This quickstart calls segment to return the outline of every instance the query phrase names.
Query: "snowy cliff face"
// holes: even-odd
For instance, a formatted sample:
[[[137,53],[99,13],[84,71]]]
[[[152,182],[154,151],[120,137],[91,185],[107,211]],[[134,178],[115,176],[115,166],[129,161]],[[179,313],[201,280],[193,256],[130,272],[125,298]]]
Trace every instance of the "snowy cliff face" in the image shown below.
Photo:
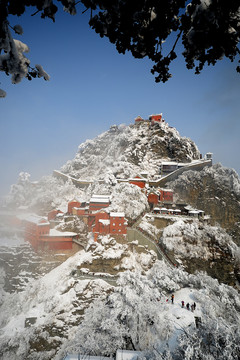
[[[175,258],[188,272],[193,273],[196,271],[206,271],[211,276],[218,279],[221,282],[234,286],[237,280],[240,281],[240,249],[233,241],[230,235],[228,235],[224,229],[219,226],[211,226],[201,221],[197,220],[181,219],[163,229],[162,241],[169,254]]]
[[[162,160],[169,160],[183,162],[189,162],[195,159],[199,159],[200,154],[195,144],[190,139],[180,136],[176,129],[170,127],[165,123],[158,125],[151,126],[147,123],[136,125],[114,127],[92,140],[88,140],[79,146],[78,152],[73,160],[67,162],[61,169],[64,173],[76,178],[97,180],[101,179],[105,180],[109,179],[110,183],[115,181],[115,178],[127,178],[138,175],[142,171],[148,171],[151,176],[159,173],[159,166]]]
[[[84,312],[95,298],[105,298],[106,294],[113,291],[112,280],[116,283],[116,275],[126,270],[137,271],[145,274],[157,260],[156,254],[152,251],[142,247],[135,243],[130,244],[126,241],[121,243],[109,236],[103,236],[98,244],[89,238],[87,251],[81,250],[63,263],[38,280],[32,280],[23,292],[6,293],[0,284],[0,303],[1,307],[0,316],[0,358],[4,360],[8,359],[17,360],[53,360],[58,347],[74,335],[83,317]],[[35,318],[35,323],[30,327],[26,326],[24,321],[28,318]],[[80,273],[75,273],[78,268]]]
[[[231,234],[235,242],[240,246],[240,180],[238,174],[232,169],[226,168],[219,164],[217,164],[211,167],[206,167],[201,171],[188,171],[183,174],[176,180],[167,184],[175,191],[178,196],[192,206],[205,211],[205,213],[211,215],[212,223],[217,222]]]
[[[95,254],[80,252],[40,279],[35,281],[23,292],[10,295],[4,294],[0,315],[1,337],[0,357],[4,360],[62,360],[68,351],[85,354],[103,355],[114,354],[118,348],[128,348],[146,351],[144,359],[149,360],[216,359],[223,360],[227,359],[232,360],[239,358],[240,352],[240,318],[239,313],[240,309],[239,294],[233,288],[220,284],[203,273],[190,275],[180,269],[171,269],[164,262],[156,261],[155,265],[146,273],[125,271],[120,277],[117,286],[113,287],[101,279],[84,279],[70,275],[75,266],[91,261]],[[192,312],[186,309],[187,302],[197,304],[196,311]],[[24,326],[26,318],[35,318],[35,323],[29,327]],[[197,330],[194,316],[202,318],[202,325]],[[172,292],[176,295],[173,305],[170,300]],[[116,248],[115,256],[120,254],[122,249]],[[181,301],[185,301],[185,307],[181,308]]]

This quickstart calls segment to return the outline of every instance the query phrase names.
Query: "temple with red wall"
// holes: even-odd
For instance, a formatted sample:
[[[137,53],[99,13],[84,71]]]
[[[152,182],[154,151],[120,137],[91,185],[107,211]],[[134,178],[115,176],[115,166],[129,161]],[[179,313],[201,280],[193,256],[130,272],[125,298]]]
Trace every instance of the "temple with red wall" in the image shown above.
[[[127,220],[125,219],[125,215],[124,213],[110,212],[110,214],[106,212],[102,211],[103,212],[96,213],[95,216],[95,221],[91,229],[94,234],[94,238],[96,242],[98,235],[126,235],[127,233]]]
[[[54,229],[50,229],[50,225],[49,221],[45,218],[37,215],[29,215],[22,219],[22,225],[24,228],[24,240],[30,242],[34,249],[39,250],[37,249],[52,250],[59,250],[72,249],[72,239],[78,235],[73,232],[61,232]]]
[[[96,211],[100,210],[100,209],[108,207],[110,204],[110,196],[108,195],[93,195],[90,200],[89,205],[89,212]]]
[[[160,196],[159,200],[162,202],[173,202],[173,191],[170,189],[159,189]]]
[[[48,214],[48,221],[53,220],[55,220],[58,214],[63,214],[63,212],[57,209],[53,209],[55,210],[51,210]]]
[[[159,193],[157,192],[150,191],[148,195],[148,202],[151,208],[158,204],[159,200]]]
[[[157,114],[151,115],[149,116],[149,120],[154,123],[154,122],[158,122],[159,123],[164,122],[164,120],[162,116],[162,112],[161,114]]]
[[[139,176],[134,177],[136,178],[130,179],[129,178],[129,183],[137,186],[143,189],[143,187],[144,189],[147,181],[148,180],[139,177]]]
[[[79,208],[81,206],[81,202],[80,202],[76,200],[73,200],[69,202],[68,205],[68,213],[71,214],[72,214],[72,209],[75,207]]]

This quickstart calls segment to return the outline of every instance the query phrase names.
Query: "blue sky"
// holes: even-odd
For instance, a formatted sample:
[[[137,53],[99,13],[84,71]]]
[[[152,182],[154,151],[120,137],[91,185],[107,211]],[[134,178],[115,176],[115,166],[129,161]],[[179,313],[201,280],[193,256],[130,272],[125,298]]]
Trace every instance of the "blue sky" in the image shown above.
[[[213,152],[214,163],[220,162],[225,166],[233,168],[240,174],[239,140],[240,128],[240,76],[235,71],[235,65],[227,61],[222,61],[214,67],[208,67],[198,76],[186,69],[181,55],[172,67],[173,78],[164,84],[156,84],[150,72],[151,63],[148,59],[136,60],[130,54],[120,55],[107,39],[101,39],[88,25],[88,13],[71,16],[59,10],[55,23],[48,19],[42,20],[39,15],[31,17],[29,12],[22,17],[11,20],[11,25],[20,24],[24,30],[24,35],[16,37],[30,47],[30,53],[26,55],[31,61],[31,65],[41,64],[51,77],[50,81],[35,79],[30,82],[24,79],[20,84],[13,85],[10,78],[0,73],[0,87],[7,92],[7,97],[0,100],[0,196],[9,192],[10,185],[16,182],[20,171],[25,171],[31,173],[31,180],[38,180],[41,176],[51,174],[53,169],[59,169],[68,159],[72,159],[77,151],[78,145],[87,139],[92,138],[109,128],[111,124],[132,123],[137,115],[147,118],[150,114],[162,112],[165,119],[170,125],[176,127],[182,136],[190,137],[197,145],[202,153]]]

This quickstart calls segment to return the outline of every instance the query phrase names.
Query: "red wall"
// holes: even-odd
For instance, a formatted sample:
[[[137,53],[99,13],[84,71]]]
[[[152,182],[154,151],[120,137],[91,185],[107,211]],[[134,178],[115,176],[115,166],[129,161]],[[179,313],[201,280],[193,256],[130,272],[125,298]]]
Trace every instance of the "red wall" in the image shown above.
[[[162,121],[162,115],[160,114],[156,115],[152,115],[150,116],[150,120],[152,120],[160,122]]]
[[[54,220],[55,219],[57,214],[62,213],[64,213],[62,211],[58,210],[53,210],[49,212],[48,215],[48,220],[51,221],[49,220]]]
[[[141,178],[136,177],[136,181],[135,179],[130,180],[129,183],[140,187],[141,188],[145,188],[146,181],[145,183],[145,181],[140,179]]]
[[[109,233],[109,228],[108,226],[108,232],[105,232],[107,229],[103,229],[107,227],[102,225],[104,224],[98,222],[101,219],[109,219],[109,214],[105,212],[99,212],[101,213],[96,213],[95,216],[95,223],[93,227],[93,232],[99,232],[99,234],[102,230],[102,233],[107,233],[105,234]]]
[[[39,247],[44,250],[67,250],[72,249],[72,241],[56,241],[52,242],[42,241],[41,243],[40,241]]]
[[[105,208],[109,206],[109,202],[107,203],[90,203],[89,206],[89,211],[95,211],[99,210],[103,208]]]
[[[76,211],[75,215],[76,214],[78,216],[86,215],[87,213],[85,209],[86,208],[79,208],[75,209]]]
[[[127,226],[124,224],[126,220],[125,219],[124,217],[114,217],[110,216],[110,234],[126,234],[127,232]]]
[[[81,203],[77,201],[72,201],[68,203],[68,213],[71,214],[72,212],[72,208],[75,207],[80,207]]]
[[[159,200],[159,196],[157,194],[153,193],[149,193],[148,198],[148,202],[152,204],[157,204]]]
[[[172,203],[173,199],[173,193],[172,191],[168,191],[160,190],[160,201],[171,201]]]

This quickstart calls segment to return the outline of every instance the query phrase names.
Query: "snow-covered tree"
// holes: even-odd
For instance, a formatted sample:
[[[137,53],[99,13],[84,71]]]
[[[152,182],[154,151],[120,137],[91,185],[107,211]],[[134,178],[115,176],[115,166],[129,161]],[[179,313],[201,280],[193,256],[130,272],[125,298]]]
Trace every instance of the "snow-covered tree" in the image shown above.
[[[105,354],[114,354],[118,348],[130,348],[134,350],[143,350],[152,348],[157,339],[167,339],[172,329],[172,325],[168,318],[167,313],[164,317],[159,315],[166,305],[159,302],[161,295],[158,289],[154,287],[152,282],[138,273],[132,273],[128,271],[121,275],[118,283],[119,285],[113,293],[103,299],[98,299],[86,310],[84,319],[79,328],[75,338],[70,344],[71,348],[76,343],[76,350],[82,353]]]
[[[226,324],[222,318],[218,319],[212,317],[211,320],[203,324],[199,324],[198,328],[192,327],[185,330],[179,339],[179,346],[178,346],[175,358],[180,360],[181,359],[191,360],[200,359],[215,360],[213,359],[224,360],[235,360],[240,358],[240,333],[239,326],[233,323],[232,325]]]
[[[55,16],[58,9],[56,3],[62,3],[64,10],[73,15],[76,15],[76,6],[80,1],[89,14],[89,25],[102,37],[106,36],[115,45],[118,52],[123,53],[130,51],[135,58],[142,58],[147,57],[152,60],[154,64],[151,72],[158,74],[154,80],[166,82],[171,76],[169,68],[172,61],[177,57],[176,48],[178,42],[181,38],[184,49],[183,54],[188,69],[195,68],[195,72],[199,73],[205,65],[214,65],[219,60],[225,57],[233,61],[240,53],[238,46],[240,31],[240,9],[239,2],[235,0],[194,0],[190,1],[178,0],[128,0],[83,0],[79,1],[71,0],[21,0],[2,0],[0,4],[0,70],[12,75],[12,83],[18,83],[24,76],[30,80],[34,77],[42,77],[48,81],[49,76],[40,65],[36,65],[34,69],[30,65],[30,61],[22,54],[29,51],[27,45],[18,40],[14,40],[10,32],[10,27],[17,34],[22,34],[24,29],[19,25],[10,25],[9,20],[9,15],[21,16],[29,5],[37,8],[32,14],[37,16],[40,12],[42,18],[49,18],[55,21]],[[5,97],[5,92],[1,89],[0,96]],[[240,72],[240,66],[236,66],[237,71]]]

